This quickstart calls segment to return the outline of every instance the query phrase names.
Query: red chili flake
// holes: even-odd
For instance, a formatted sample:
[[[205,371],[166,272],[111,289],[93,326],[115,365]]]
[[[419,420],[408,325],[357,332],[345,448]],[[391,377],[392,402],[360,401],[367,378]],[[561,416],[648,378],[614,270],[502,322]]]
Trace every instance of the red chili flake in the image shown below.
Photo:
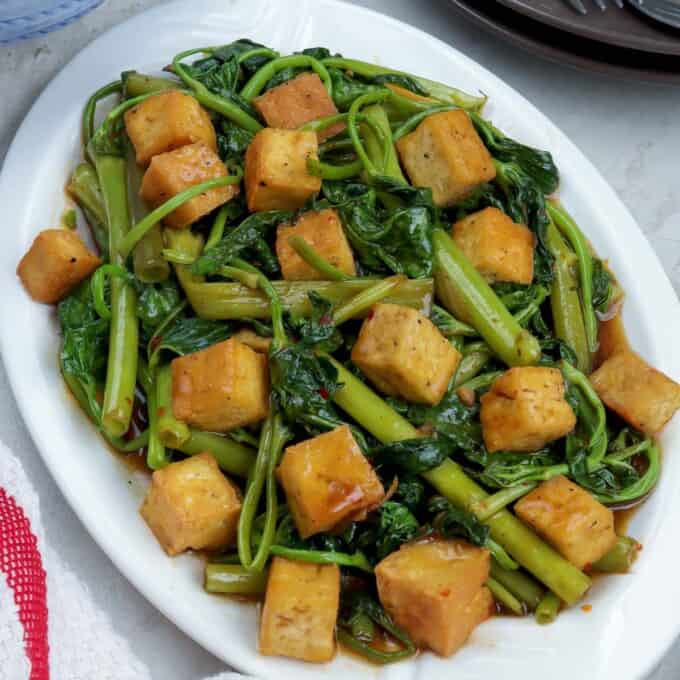
[[[588,613],[592,611],[593,607],[591,604],[584,604],[581,608],[582,611]]]
[[[450,595],[451,591],[451,589],[449,588],[444,588],[440,593],[441,596],[443,597],[447,597]]]
[[[164,407],[159,407],[157,410],[157,417],[161,418],[165,416],[166,412],[166,408]]]
[[[375,315],[375,312],[372,308],[367,315],[368,320],[372,320],[373,319]]]
[[[154,350],[161,344],[162,340],[162,336],[156,336],[151,340],[150,345],[151,349]]]
[[[641,543],[637,543],[637,550],[640,551],[643,549],[643,544]]]
[[[320,319],[319,323],[324,326],[326,325],[330,325],[332,322],[332,318],[329,314],[324,314]]]
[[[328,391],[324,388],[323,387],[319,389],[318,392],[320,395],[324,400],[328,400],[329,396],[330,396]]]

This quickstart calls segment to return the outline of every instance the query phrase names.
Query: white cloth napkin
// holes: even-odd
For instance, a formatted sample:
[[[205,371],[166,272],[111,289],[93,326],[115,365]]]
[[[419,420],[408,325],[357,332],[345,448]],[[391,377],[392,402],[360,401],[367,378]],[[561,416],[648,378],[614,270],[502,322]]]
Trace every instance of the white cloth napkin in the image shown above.
[[[40,516],[39,500],[19,461],[4,444],[0,441],[0,680],[151,680],[149,669],[135,657],[127,642],[114,631],[106,614],[95,605],[86,587],[65,565],[46,540]],[[244,676],[227,672],[214,677],[210,680],[246,680]]]

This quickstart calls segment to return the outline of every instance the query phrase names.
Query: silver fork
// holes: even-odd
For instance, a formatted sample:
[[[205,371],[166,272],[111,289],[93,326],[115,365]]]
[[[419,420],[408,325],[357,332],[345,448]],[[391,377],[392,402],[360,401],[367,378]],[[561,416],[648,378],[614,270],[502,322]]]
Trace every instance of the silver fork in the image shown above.
[[[565,0],[573,9],[583,15],[589,14],[583,0]],[[599,10],[604,11],[608,9],[607,0],[592,0],[592,2]],[[623,0],[612,0],[617,8],[621,9],[625,6]]]

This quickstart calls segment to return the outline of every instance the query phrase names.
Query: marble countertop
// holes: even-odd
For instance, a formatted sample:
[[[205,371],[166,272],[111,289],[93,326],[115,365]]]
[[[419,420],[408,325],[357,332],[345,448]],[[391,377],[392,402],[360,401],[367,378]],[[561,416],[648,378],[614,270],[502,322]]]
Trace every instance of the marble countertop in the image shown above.
[[[646,233],[676,289],[680,293],[680,195],[678,177],[680,87],[621,81],[583,73],[535,58],[488,35],[452,11],[445,0],[356,0],[358,4],[368,6],[417,26],[446,41],[497,74],[541,109],[579,146],[609,180]],[[19,414],[4,372],[0,365],[0,436],[20,457],[40,496],[47,535],[64,559],[90,589],[96,602],[108,613],[116,630],[129,639],[136,654],[153,670],[153,677],[168,680],[197,679],[223,670],[222,664],[179,631],[130,586],[89,536],[66,503],[45,468]],[[0,45],[0,164],[21,120],[42,88],[76,53],[106,29],[151,6],[161,4],[161,0],[111,0],[76,24],[51,35],[12,46]],[[680,677],[680,645],[678,641],[649,680],[668,680]],[[5,216],[6,228],[11,228],[11,216]]]

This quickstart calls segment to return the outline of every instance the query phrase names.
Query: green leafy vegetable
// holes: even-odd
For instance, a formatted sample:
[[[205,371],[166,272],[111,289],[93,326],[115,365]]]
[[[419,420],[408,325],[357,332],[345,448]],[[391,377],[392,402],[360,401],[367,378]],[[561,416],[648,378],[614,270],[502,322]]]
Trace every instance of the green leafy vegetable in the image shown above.
[[[493,156],[503,163],[513,163],[519,166],[536,184],[543,194],[551,194],[557,189],[559,182],[559,172],[550,153],[527,146],[507,137],[487,120],[475,113],[469,113],[470,117],[477,131]]]
[[[387,465],[412,474],[419,474],[439,466],[448,456],[452,448],[450,441],[443,437],[439,438],[424,437],[414,439],[402,440],[380,446],[371,450],[370,455],[378,465]]]
[[[227,232],[220,241],[194,263],[193,268],[196,273],[202,275],[215,275],[219,273],[221,267],[228,264],[235,258],[244,258],[259,267],[268,276],[275,275],[279,270],[278,262],[266,240],[269,235],[277,225],[291,218],[292,213],[281,211],[270,211],[250,214],[238,226]]]
[[[489,538],[489,527],[480,522],[475,515],[452,505],[448,500],[440,496],[433,496],[428,503],[428,511],[434,515],[432,522],[433,529],[439,534],[445,537],[460,537],[464,538],[473,544],[482,547],[487,545]]]

